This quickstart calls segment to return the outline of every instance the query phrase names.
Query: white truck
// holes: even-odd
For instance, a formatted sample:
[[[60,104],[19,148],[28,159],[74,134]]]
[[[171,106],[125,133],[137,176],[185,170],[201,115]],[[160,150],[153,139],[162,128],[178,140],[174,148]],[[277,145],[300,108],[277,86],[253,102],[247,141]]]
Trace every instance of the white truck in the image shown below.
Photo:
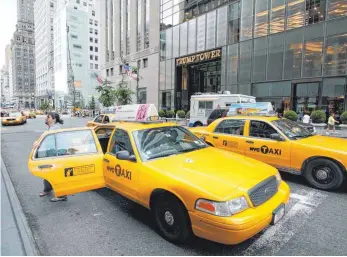
[[[228,107],[234,103],[255,103],[257,99],[253,96],[244,95],[240,94],[230,94],[229,92],[225,92],[221,94],[211,94],[211,93],[191,95],[190,112],[189,127],[206,126],[207,124],[207,120],[209,116],[213,110],[219,108]]]

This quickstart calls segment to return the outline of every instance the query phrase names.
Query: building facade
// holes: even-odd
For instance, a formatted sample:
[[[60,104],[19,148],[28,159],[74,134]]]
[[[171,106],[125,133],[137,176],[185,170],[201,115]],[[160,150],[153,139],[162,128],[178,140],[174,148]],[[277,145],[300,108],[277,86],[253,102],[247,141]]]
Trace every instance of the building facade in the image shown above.
[[[101,32],[102,64],[102,77],[107,79],[112,85],[116,86],[121,83],[126,85],[134,92],[133,99],[133,103],[152,103],[158,106],[158,85],[159,63],[159,45],[160,25],[159,27],[160,0],[100,0],[101,6],[101,12],[104,14],[101,19],[101,24],[102,28]],[[137,70],[137,76],[133,76],[123,67],[130,67]]]
[[[189,110],[190,95],[199,92],[219,92],[226,91],[256,96],[258,101],[272,102],[275,108],[282,111],[292,109],[299,113],[305,110],[311,111],[320,108],[331,111],[340,112],[347,109],[346,85],[347,63],[347,9],[346,0],[280,0],[276,1],[264,0],[223,0],[217,1],[209,0],[201,1],[191,0],[185,1],[161,0],[160,27],[161,25],[160,49],[159,108]]]
[[[35,33],[35,43],[36,81],[36,103],[38,107],[44,102],[48,102],[52,105],[54,101],[54,62],[53,39],[53,31],[54,9],[56,6],[56,0],[36,0],[34,4]]]
[[[89,102],[92,96],[96,95],[95,88],[97,85],[97,72],[99,69],[98,64],[99,54],[99,22],[96,15],[98,8],[98,1],[88,1],[76,0],[64,1],[58,0],[55,15],[53,28],[54,34],[54,68],[55,90],[55,105],[57,109],[71,108],[75,98],[75,106],[85,107]],[[67,81],[73,77],[74,91]],[[75,97],[72,96],[75,89]]]
[[[12,74],[13,96],[15,99],[16,107],[20,109],[25,108],[35,108],[35,87],[36,83],[35,68],[35,57],[34,20],[33,4],[35,0],[17,0],[17,23],[15,32],[11,42],[12,62]]]

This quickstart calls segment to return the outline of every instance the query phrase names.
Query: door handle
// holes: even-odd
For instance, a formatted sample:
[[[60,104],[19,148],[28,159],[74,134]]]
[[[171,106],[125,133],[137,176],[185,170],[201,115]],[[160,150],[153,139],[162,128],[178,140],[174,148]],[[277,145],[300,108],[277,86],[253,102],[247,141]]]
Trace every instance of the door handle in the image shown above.
[[[37,167],[40,169],[52,168],[54,166],[50,164],[47,165],[41,165]]]
[[[107,159],[105,158],[104,158],[103,161],[107,163],[111,162]]]
[[[214,139],[218,139],[220,137],[214,136],[213,137]]]
[[[250,144],[254,144],[254,141],[246,141],[246,143]]]

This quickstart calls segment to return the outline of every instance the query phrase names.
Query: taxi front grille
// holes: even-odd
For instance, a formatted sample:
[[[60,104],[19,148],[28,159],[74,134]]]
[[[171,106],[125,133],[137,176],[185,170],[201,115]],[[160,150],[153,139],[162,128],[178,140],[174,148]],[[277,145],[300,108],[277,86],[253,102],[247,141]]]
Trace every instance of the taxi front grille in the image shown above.
[[[10,118],[5,120],[9,121],[13,121],[17,119],[11,118]]]
[[[253,206],[258,206],[262,204],[268,200],[274,195],[276,194],[278,190],[278,186],[277,181],[275,176],[272,176],[258,184],[247,192],[252,202]]]

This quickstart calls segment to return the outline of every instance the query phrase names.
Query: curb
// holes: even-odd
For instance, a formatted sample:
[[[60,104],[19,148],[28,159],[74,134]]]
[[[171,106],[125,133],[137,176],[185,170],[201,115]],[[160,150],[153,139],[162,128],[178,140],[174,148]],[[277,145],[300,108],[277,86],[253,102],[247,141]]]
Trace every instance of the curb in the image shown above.
[[[18,197],[11,180],[6,167],[4,163],[1,155],[0,154],[1,164],[1,172],[7,193],[9,197],[11,206],[13,211],[15,220],[18,230],[22,243],[26,256],[36,256],[40,255],[35,241],[21,205],[19,201]]]

